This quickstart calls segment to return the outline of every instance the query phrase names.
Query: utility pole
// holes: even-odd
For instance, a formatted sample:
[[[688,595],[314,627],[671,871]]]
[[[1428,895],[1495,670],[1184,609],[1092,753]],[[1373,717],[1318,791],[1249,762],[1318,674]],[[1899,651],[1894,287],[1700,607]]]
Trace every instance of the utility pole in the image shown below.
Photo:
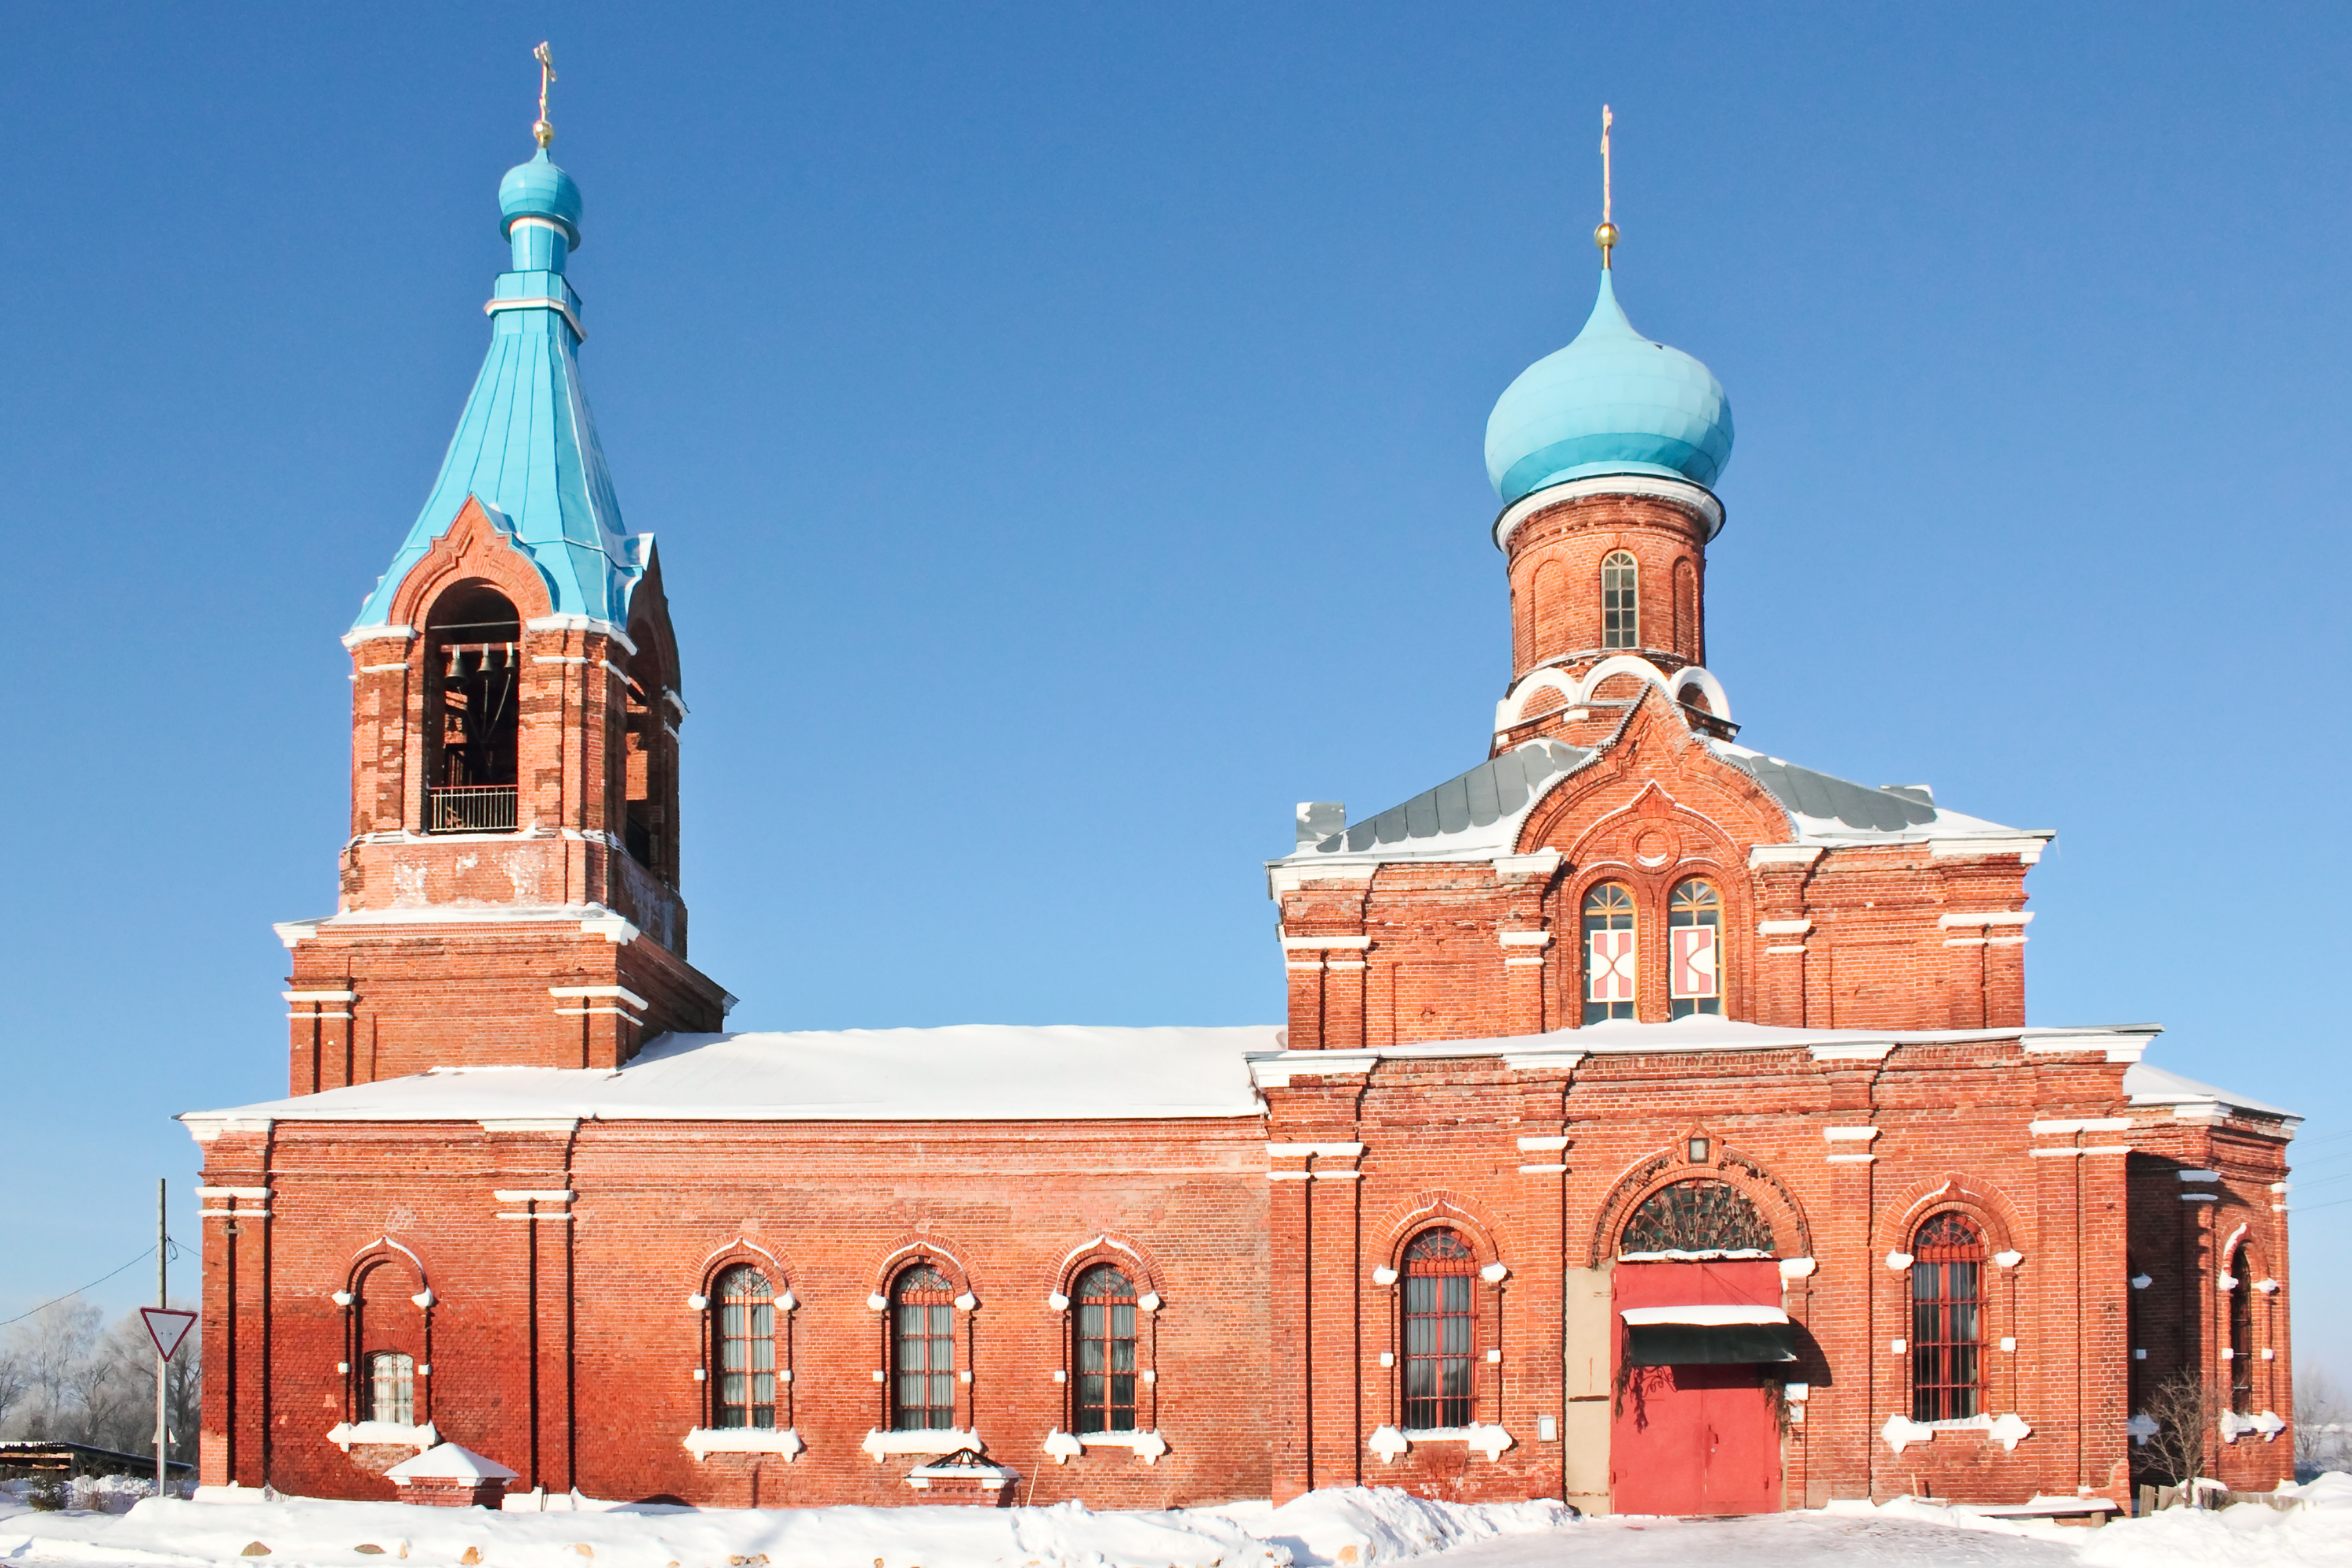
[[[167,1464],[166,1457],[169,1362],[159,1346],[156,1365],[156,1424],[155,1430],[156,1498],[160,1500],[166,1495]],[[167,1178],[158,1178],[157,1258],[157,1309],[168,1309],[168,1248]]]

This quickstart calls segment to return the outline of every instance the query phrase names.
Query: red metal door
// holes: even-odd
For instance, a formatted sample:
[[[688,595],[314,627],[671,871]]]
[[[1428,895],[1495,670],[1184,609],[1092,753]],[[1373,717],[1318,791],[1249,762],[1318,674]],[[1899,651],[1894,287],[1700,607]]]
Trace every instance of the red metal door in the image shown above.
[[[1675,1515],[1739,1514],[1777,1510],[1780,1505],[1780,1441],[1775,1408],[1755,1366],[1711,1364],[1622,1367],[1623,1335],[1619,1333],[1620,1366],[1611,1452],[1612,1505],[1618,1512]],[[1612,1294],[1620,1307],[1751,1300],[1764,1289],[1779,1294],[1773,1264],[1618,1264]]]

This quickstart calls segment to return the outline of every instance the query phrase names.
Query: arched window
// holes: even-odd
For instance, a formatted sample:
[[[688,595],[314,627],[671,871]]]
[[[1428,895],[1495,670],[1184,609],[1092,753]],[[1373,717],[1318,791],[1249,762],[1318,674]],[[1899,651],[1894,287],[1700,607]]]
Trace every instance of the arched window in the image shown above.
[[[1404,1258],[1404,1426],[1421,1430],[1467,1426],[1474,1422],[1475,1322],[1473,1282],[1476,1269],[1474,1255],[1456,1234],[1444,1228],[1423,1232],[1407,1247]]]
[[[1076,1292],[1076,1430],[1080,1434],[1136,1430],[1137,1348],[1137,1292],[1129,1276],[1117,1268],[1104,1264],[1088,1269],[1078,1281]]]
[[[1669,899],[1669,991],[1671,1016],[1676,1018],[1697,1015],[1718,1015],[1722,1012],[1721,971],[1721,901],[1710,881],[1694,879],[1676,885]]]
[[[410,1353],[382,1350],[367,1357],[368,1374],[368,1420],[408,1426],[415,1424],[415,1362]]]
[[[1983,1327],[1982,1277],[1986,1250],[1981,1232],[1962,1214],[1948,1212],[1933,1216],[1916,1232],[1911,1248],[1913,1420],[1922,1422],[1965,1419],[1979,1415]]]
[[[425,658],[426,771],[425,829],[432,832],[507,831],[516,827],[519,723],[518,684],[521,667],[520,618],[511,601],[488,585],[473,584],[457,586],[436,601],[428,620]]]
[[[2254,1383],[2257,1354],[2254,1343],[2252,1281],[2245,1277],[2250,1270],[2245,1251],[2242,1246],[2229,1258],[2227,1268],[2237,1282],[2229,1292],[2228,1316],[2230,1357],[2227,1367],[2231,1410],[2240,1415],[2252,1415],[2256,1408]]]
[[[1605,648],[1637,648],[1640,645],[1638,595],[1638,566],[1633,554],[1618,550],[1608,554],[1601,563],[1602,645]]]
[[[1635,1015],[1637,958],[1633,898],[1629,889],[1620,884],[1601,883],[1590,889],[1584,899],[1582,923],[1585,939],[1586,994],[1582,1022],[1590,1024],[1610,1019],[1632,1019]]]
[[[894,1365],[892,1422],[896,1430],[945,1430],[954,1428],[956,1380],[953,1288],[938,1268],[923,1263],[904,1271],[896,1279],[890,1294]]]
[[[776,1373],[775,1309],[772,1284],[758,1269],[744,1265],[728,1269],[716,1284],[715,1298],[719,1309],[715,1321],[715,1360],[719,1373],[714,1409],[717,1427],[772,1429],[776,1424]]]
[[[1705,1179],[1678,1182],[1658,1190],[1642,1203],[1628,1220],[1621,1238],[1621,1255],[1760,1253],[1769,1256],[1778,1249],[1770,1228],[1744,1193],[1727,1182]]]

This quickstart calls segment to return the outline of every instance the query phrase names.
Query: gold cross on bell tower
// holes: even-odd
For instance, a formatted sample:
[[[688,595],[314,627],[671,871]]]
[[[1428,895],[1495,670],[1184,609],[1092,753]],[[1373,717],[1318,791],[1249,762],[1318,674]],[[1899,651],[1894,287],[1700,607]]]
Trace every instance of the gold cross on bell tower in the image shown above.
[[[1611,268],[1612,248],[1618,242],[1619,232],[1612,220],[1611,127],[1613,123],[1613,116],[1609,106],[1604,104],[1602,113],[1602,130],[1600,148],[1602,164],[1603,184],[1603,217],[1594,233],[1594,242],[1601,252],[1604,270]]]
[[[541,79],[539,93],[539,115],[531,130],[539,145],[544,152],[551,144],[555,131],[548,117],[548,88],[558,79],[552,64],[550,42],[543,41],[533,50],[533,57],[541,68]]]

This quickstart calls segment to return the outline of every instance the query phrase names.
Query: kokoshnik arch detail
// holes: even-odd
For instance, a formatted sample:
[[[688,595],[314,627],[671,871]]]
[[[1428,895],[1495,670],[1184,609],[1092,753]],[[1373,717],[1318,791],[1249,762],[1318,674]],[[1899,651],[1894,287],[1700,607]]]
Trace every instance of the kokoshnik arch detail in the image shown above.
[[[2285,1151],[2296,1117],[2145,1063],[2156,1027],[2026,1025],[2027,875],[2053,837],[1959,813],[1922,784],[1862,785],[1746,744],[1706,641],[1706,568],[1733,434],[1723,388],[1696,359],[1640,337],[1619,303],[1608,213],[1597,297],[1582,330],[1503,393],[1486,436],[1509,604],[1508,668],[1486,756],[1437,787],[1370,816],[1305,803],[1289,852],[1267,862],[1287,1017],[1261,1026],[724,1032],[730,996],[689,964],[677,853],[684,684],[652,537],[625,524],[580,378],[582,193],[553,162],[543,96],[533,155],[502,181],[489,351],[428,498],[352,627],[353,799],[334,913],[289,923],[289,1097],[184,1118],[205,1153],[204,1485],[388,1498],[393,1464],[450,1439],[511,1467],[525,1507],[569,1493],[730,1504],[896,1503],[1015,1475],[1024,1500],[1155,1507],[1371,1481],[1475,1499],[1559,1495],[1593,1510],[1737,1512],[1914,1490],[1990,1503],[2126,1488],[2161,1384],[2186,1375],[2215,1387],[2217,1475],[2244,1488],[2289,1474]]]

